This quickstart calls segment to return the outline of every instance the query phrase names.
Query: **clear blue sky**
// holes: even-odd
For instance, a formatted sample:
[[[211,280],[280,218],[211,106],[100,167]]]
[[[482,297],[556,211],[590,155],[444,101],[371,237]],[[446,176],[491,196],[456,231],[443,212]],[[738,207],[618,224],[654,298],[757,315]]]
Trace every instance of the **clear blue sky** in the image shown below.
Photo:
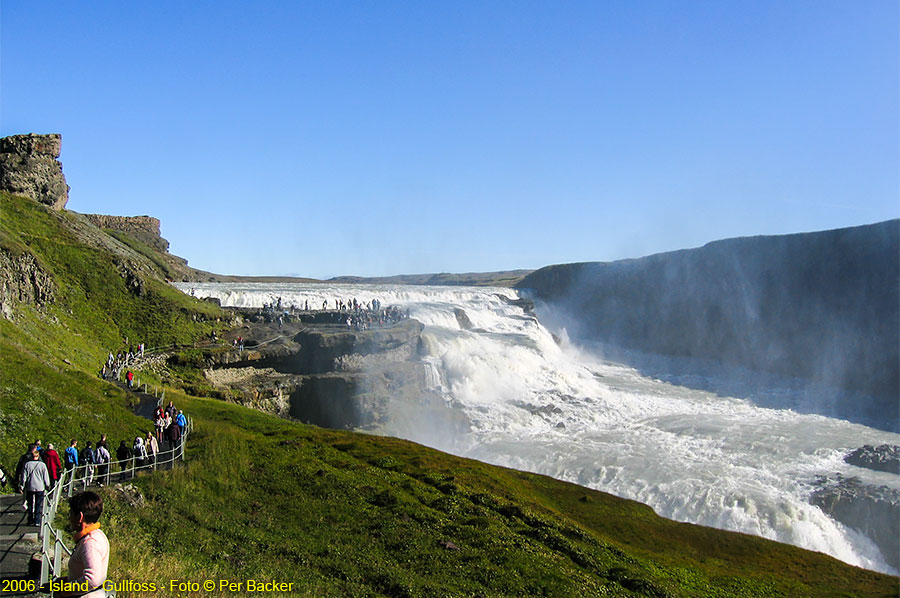
[[[897,0],[728,1],[450,2],[148,2],[3,0],[0,134],[60,132],[72,211],[159,217],[172,250],[198,268],[236,274],[362,275],[531,268],[561,262],[616,259],[693,246],[725,237],[821,230],[900,217],[900,57]]]

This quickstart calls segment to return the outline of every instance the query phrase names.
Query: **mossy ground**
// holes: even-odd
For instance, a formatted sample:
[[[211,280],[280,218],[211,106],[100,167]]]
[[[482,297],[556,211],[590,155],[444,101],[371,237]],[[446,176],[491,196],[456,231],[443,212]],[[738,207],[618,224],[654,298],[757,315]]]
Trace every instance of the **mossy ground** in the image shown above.
[[[271,580],[295,583],[291,596],[848,596],[897,596],[898,579],[856,568],[823,555],[758,538],[660,519],[646,506],[548,478],[454,457],[407,441],[306,426],[213,399],[190,397],[170,389],[167,396],[192,416],[195,424],[183,468],[137,477],[133,482],[146,498],[144,506],[132,507],[107,488],[104,526],[112,543],[111,579],[158,584],[154,596],[185,595],[169,589],[169,580]],[[149,422],[132,415],[130,396],[94,374],[109,349],[119,349],[125,338],[153,343],[189,342],[222,325],[215,306],[188,298],[149,276],[142,295],[128,288],[110,252],[81,243],[66,227],[67,216],[3,195],[0,243],[10,251],[30,251],[53,276],[59,289],[54,304],[42,307],[19,305],[14,321],[0,319],[0,461],[9,470],[26,442],[37,437],[61,443],[69,438],[94,439],[106,432],[114,442],[145,430]]]

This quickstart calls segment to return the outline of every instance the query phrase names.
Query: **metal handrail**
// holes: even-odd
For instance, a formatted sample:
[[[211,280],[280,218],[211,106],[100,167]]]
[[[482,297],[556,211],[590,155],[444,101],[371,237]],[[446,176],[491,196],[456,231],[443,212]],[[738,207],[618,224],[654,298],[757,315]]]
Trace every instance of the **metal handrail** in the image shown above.
[[[167,450],[154,453],[151,464],[137,464],[137,458],[133,456],[127,459],[98,464],[86,464],[73,467],[64,470],[53,489],[49,492],[47,505],[40,529],[42,544],[41,552],[42,558],[40,580],[42,586],[54,578],[62,577],[61,560],[63,551],[71,557],[72,551],[63,542],[60,532],[53,526],[60,500],[65,493],[67,497],[72,497],[76,486],[86,489],[95,483],[102,485],[101,478],[108,485],[113,476],[112,465],[118,465],[121,471],[117,472],[118,480],[133,479],[138,471],[146,469],[154,471],[161,465],[173,464],[179,460],[184,461],[184,449],[187,438],[194,428],[191,416],[186,416],[186,425],[180,440],[176,445]],[[95,476],[95,468],[105,468],[103,473]],[[163,394],[157,403],[162,403]]]

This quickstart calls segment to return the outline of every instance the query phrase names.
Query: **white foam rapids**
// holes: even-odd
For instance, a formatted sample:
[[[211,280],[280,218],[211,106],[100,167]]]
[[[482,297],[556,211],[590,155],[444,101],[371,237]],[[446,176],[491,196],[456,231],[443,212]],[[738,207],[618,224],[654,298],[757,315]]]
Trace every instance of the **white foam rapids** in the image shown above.
[[[817,476],[838,473],[860,477],[863,481],[899,488],[898,476],[855,468],[843,462],[842,455],[865,444],[900,444],[900,435],[832,418],[758,406],[748,401],[695,390],[643,376],[633,368],[604,361],[557,339],[536,320],[498,296],[516,298],[515,291],[503,288],[438,287],[391,285],[177,283],[178,288],[201,297],[216,297],[225,306],[256,307],[282,299],[282,304],[321,309],[324,300],[333,309],[335,299],[367,301],[377,297],[384,305],[399,305],[425,324],[424,339],[428,354],[422,360],[434,389],[445,395],[448,412],[460,409],[472,423],[467,434],[436,434],[441,422],[408,422],[387,432],[482,461],[544,474],[646,503],[667,518],[753,534],[823,552],[857,566],[897,574],[869,539],[835,521],[807,501]],[[464,309],[473,329],[461,330],[454,309]]]

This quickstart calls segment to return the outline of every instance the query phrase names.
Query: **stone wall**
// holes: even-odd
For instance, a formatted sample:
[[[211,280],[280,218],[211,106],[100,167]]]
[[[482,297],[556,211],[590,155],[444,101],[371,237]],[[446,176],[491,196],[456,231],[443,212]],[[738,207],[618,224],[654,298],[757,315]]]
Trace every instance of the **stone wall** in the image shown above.
[[[62,210],[67,202],[69,189],[62,171],[62,165],[58,159],[61,148],[61,135],[57,134],[42,135],[32,134],[10,136],[0,139],[0,190],[28,197],[57,210]]]

